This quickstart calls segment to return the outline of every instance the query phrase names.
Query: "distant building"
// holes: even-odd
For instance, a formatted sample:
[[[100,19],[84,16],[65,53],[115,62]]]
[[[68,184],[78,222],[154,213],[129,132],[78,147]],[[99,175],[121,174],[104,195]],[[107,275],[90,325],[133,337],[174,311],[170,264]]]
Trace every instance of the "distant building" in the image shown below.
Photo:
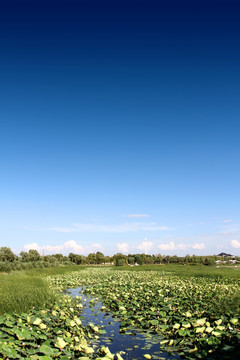
[[[237,263],[237,260],[229,260],[229,263],[233,264]]]
[[[223,253],[221,253],[216,256],[223,257],[236,257],[234,256],[233,255],[222,252]]]

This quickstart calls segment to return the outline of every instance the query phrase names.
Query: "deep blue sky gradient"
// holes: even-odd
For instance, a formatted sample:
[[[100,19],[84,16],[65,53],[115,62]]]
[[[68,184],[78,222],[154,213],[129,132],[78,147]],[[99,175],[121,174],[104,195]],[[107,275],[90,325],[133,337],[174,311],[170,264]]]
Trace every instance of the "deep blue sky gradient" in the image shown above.
[[[218,253],[220,249],[237,254],[240,248],[239,171],[240,59],[240,1],[69,1],[5,1],[0,4],[0,74],[1,220],[1,246],[10,246],[17,252],[22,250],[26,244],[36,243],[41,247],[49,245],[55,246],[73,240],[88,252],[93,243],[100,244],[104,253],[116,253],[126,242],[131,253],[141,251],[137,247],[146,237],[150,243],[149,252],[164,252],[161,244],[175,243],[174,253],[182,254],[176,245],[184,243],[187,247],[182,253]],[[136,231],[109,231],[109,227],[126,224],[138,223]],[[76,224],[106,225],[108,230],[76,230]],[[169,230],[141,230],[141,223],[165,227]],[[148,218],[126,217],[130,214],[149,214]],[[191,248],[194,243],[204,243],[205,249]],[[236,240],[239,248],[231,246],[231,240]],[[59,231],[54,228],[67,228],[68,232]]]

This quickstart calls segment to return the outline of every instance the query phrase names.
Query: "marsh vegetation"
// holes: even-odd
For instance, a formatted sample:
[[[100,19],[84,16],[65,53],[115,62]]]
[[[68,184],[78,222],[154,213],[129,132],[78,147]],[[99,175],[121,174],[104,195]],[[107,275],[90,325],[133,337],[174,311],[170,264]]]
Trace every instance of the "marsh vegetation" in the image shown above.
[[[84,267],[80,266],[22,271],[0,275],[1,296],[0,301],[1,321],[0,342],[0,353],[3,359],[12,358],[39,360],[60,359],[114,359],[130,359],[126,346],[123,350],[125,354],[119,352],[113,356],[114,349],[97,343],[104,331],[103,324],[95,324],[88,326],[82,323],[81,315],[84,304],[80,297],[74,298],[62,293],[64,289],[85,286],[84,292],[89,294],[93,298],[102,300],[102,312],[109,312],[119,321],[120,331],[124,333],[134,331],[147,334],[151,337],[158,336],[159,355],[156,355],[156,347],[153,354],[149,349],[143,356],[154,359],[159,358],[165,353],[176,354],[185,359],[197,359],[201,358],[216,359],[239,358],[240,352],[239,315],[240,311],[239,282],[239,268],[227,269],[199,266],[164,265],[154,267],[150,266],[128,267]],[[132,357],[132,359],[139,359],[144,357]]]

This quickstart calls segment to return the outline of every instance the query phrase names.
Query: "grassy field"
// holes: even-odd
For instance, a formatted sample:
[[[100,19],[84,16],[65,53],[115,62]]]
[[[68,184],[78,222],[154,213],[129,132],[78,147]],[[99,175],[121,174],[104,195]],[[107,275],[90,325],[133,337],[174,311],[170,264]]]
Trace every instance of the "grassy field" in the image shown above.
[[[39,277],[29,275],[25,273],[13,273],[15,274],[0,275],[0,314],[7,312],[21,312],[26,311],[33,307],[45,306],[55,300],[55,296],[49,288],[45,280]]]
[[[0,273],[0,314],[15,312],[24,312],[34,307],[43,307],[53,302],[56,296],[49,288],[49,286],[46,281],[46,277],[52,275],[61,275],[83,271],[87,269],[87,266],[65,266],[61,267],[40,269],[35,269],[20,271],[16,271],[9,273]]]

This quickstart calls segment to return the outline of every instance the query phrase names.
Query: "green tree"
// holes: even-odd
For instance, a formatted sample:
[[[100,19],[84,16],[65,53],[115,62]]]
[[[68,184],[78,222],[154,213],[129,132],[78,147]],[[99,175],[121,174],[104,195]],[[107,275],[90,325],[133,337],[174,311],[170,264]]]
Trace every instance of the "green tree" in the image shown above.
[[[16,256],[15,255],[11,250],[9,247],[1,247],[0,250],[0,261],[5,261],[12,262],[14,261]]]
[[[86,260],[88,264],[95,264],[96,262],[96,254],[95,253],[91,253],[87,256]]]
[[[105,257],[103,253],[99,252],[97,252],[96,255],[96,262],[97,264],[101,264],[105,263]]]
[[[116,263],[117,266],[122,266],[126,265],[126,263],[125,259],[118,259]]]
[[[58,262],[59,261],[61,264],[63,262],[64,256],[63,255],[59,253],[60,254],[55,254],[54,256]]]
[[[156,255],[154,259],[154,263],[157,264],[161,264],[163,261],[163,257],[160,253]]]
[[[24,251],[22,251],[20,252],[21,260],[24,262],[28,262],[29,260],[29,256],[28,252]]]
[[[170,263],[178,263],[179,261],[179,257],[178,259],[177,255],[174,255],[170,257]]]
[[[143,258],[142,254],[135,254],[134,258],[135,262],[136,263],[140,265],[143,265]]]
[[[152,256],[148,254],[144,254],[143,260],[144,264],[153,264],[154,263],[154,259],[153,256]]]
[[[128,256],[128,263],[129,265],[133,265],[134,263],[134,257],[132,256]]]
[[[125,262],[123,263],[127,264],[127,256],[122,254],[123,253],[118,253],[114,255],[114,261],[115,265],[119,265],[119,260],[121,264],[122,263]],[[123,260],[123,262],[121,261],[120,260]]]
[[[187,254],[184,259],[184,263],[191,263],[192,258],[191,257],[189,254]]]
[[[32,263],[33,262],[40,260],[41,257],[37,250],[33,249],[30,249],[28,255],[29,253],[29,259]]]
[[[111,261],[111,260],[110,256],[105,256],[105,263],[110,263]]]

